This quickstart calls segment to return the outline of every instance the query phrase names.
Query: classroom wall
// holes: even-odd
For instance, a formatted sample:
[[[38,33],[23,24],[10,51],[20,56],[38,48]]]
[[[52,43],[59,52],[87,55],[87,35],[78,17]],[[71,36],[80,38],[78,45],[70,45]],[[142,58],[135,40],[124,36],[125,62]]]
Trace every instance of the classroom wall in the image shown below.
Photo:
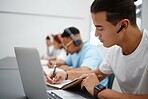
[[[70,26],[74,26],[80,29],[83,41],[84,40],[85,41],[89,39],[90,24],[90,17],[89,8],[92,0],[0,0],[0,59],[9,56],[14,56],[14,49],[12,49],[16,46],[30,47],[34,47],[38,49],[41,56],[45,52],[46,48],[45,47],[45,40],[44,42],[45,36],[46,36],[50,33],[56,33],[63,32],[63,29],[68,27]]]
[[[148,3],[148,0],[142,0],[142,28],[144,28],[148,30],[148,11],[147,13],[148,5],[147,7]]]

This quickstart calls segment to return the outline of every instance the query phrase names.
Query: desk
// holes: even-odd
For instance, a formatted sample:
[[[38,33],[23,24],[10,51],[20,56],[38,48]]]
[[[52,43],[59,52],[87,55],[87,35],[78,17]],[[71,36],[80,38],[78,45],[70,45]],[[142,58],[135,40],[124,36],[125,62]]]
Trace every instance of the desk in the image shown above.
[[[5,58],[0,60],[0,99],[26,99],[22,84],[18,68],[16,60],[16,58],[12,57],[7,57]],[[95,98],[93,97],[88,93],[81,90],[67,90],[69,91],[80,95],[88,99],[90,99]],[[48,87],[46,88],[49,90],[50,90],[54,88]]]
[[[5,71],[5,69],[9,70],[10,68],[10,70],[14,69],[18,69],[18,67],[17,62],[15,57],[7,57],[0,60],[0,70],[4,69]]]

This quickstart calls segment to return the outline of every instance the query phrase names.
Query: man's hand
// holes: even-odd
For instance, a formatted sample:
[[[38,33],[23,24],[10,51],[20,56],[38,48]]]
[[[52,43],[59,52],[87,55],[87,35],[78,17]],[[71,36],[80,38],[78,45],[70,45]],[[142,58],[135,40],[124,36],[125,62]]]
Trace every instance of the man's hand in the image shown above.
[[[49,61],[48,66],[48,68],[53,68],[55,63],[57,62],[55,61]]]
[[[53,64],[52,63],[48,63],[48,68],[53,68]]]
[[[86,78],[82,81],[81,85],[81,89],[84,89],[84,86],[90,94],[94,95],[94,89],[95,85],[98,85],[100,83],[95,73],[90,73],[92,74],[85,74],[79,77],[82,78]]]
[[[53,74],[53,73],[52,71],[49,75],[45,74],[46,78],[48,83],[53,84],[53,83],[58,84],[63,82],[63,79],[64,81],[67,75],[67,72],[63,71],[59,71],[61,72],[56,72],[56,74],[53,80],[52,76]]]

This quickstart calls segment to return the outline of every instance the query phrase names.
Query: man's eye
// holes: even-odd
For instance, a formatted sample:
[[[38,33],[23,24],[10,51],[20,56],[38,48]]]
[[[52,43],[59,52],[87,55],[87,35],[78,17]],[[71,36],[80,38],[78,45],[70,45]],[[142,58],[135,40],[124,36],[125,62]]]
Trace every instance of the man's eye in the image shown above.
[[[97,28],[98,31],[103,31],[103,28]]]

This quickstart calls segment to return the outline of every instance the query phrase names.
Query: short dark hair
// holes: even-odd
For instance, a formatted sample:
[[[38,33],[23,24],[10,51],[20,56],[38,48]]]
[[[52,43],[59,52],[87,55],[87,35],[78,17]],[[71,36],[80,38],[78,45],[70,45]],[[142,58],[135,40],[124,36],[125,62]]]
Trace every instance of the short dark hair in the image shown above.
[[[47,35],[46,40],[50,40],[50,37],[48,36]]]
[[[73,35],[80,34],[80,32],[77,28],[73,27],[69,27],[68,29],[70,30]],[[62,37],[70,37],[70,35],[64,30],[62,34]]]
[[[102,11],[106,12],[107,16],[107,21],[113,24],[114,25],[115,25],[120,21],[123,19],[128,19],[130,22],[132,26],[136,26],[136,7],[134,3],[134,1],[138,1],[136,0],[94,0],[94,2],[92,3],[90,11],[95,14],[99,12],[104,12]]]
[[[57,36],[62,34],[58,34],[56,35],[52,35],[54,40],[59,43],[61,43],[61,39]]]

